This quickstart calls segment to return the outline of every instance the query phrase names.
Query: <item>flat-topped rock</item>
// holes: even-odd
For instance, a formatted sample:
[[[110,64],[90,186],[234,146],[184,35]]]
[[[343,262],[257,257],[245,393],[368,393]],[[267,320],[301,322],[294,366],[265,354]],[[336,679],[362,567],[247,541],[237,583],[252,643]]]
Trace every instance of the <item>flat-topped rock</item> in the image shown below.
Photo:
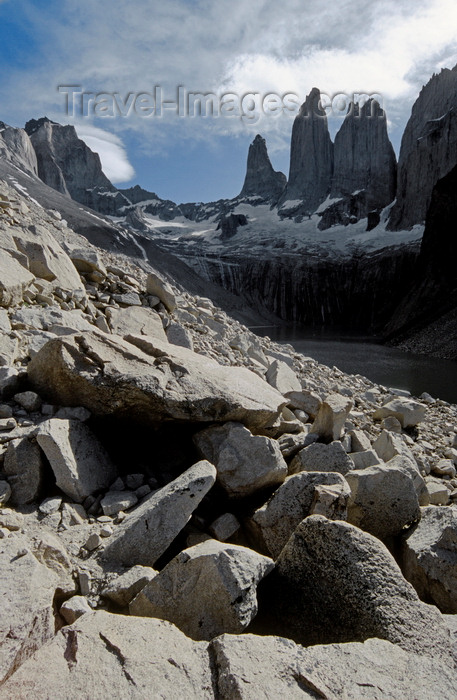
[[[280,394],[255,374],[244,368],[227,367],[187,349],[144,336],[127,336],[130,342],[95,331],[91,333],[77,334],[49,341],[32,360],[28,367],[29,379],[36,389],[54,403],[70,406],[83,406],[97,415],[125,416],[143,423],[154,423],[164,420],[180,420],[197,422],[221,422],[235,419],[250,427],[258,429],[275,420],[286,401]]]

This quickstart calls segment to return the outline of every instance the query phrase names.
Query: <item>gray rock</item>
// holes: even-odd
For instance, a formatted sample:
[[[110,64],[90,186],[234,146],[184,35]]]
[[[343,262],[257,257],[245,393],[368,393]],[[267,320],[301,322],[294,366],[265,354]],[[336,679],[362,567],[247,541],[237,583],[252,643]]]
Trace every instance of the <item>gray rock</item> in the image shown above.
[[[388,226],[393,230],[407,229],[415,224],[424,222],[431,201],[433,188],[439,179],[446,175],[456,163],[453,154],[457,138],[455,115],[457,104],[456,94],[457,88],[457,71],[455,66],[452,70],[445,68],[433,76],[421,91],[413,106],[411,116],[407,124],[403,135],[398,166],[398,176],[396,202],[392,210]]]
[[[244,368],[222,366],[209,358],[180,347],[143,336],[128,336],[130,342],[97,332],[61,338],[48,342],[28,365],[28,377],[37,390],[57,404],[70,405],[83,405],[97,415],[115,415],[154,424],[161,420],[188,420],[196,422],[239,420],[250,427],[259,428],[275,420],[285,402],[283,397],[255,374]]]
[[[216,465],[218,481],[230,496],[238,497],[249,495],[262,488],[276,485],[282,482],[287,474],[287,466],[276,441],[264,436],[254,435],[240,423],[229,422],[223,425],[205,429],[194,436],[194,441],[201,455]]]
[[[86,247],[84,248],[80,248],[72,249],[69,256],[73,264],[78,271],[82,273],[90,273],[95,271],[99,272],[105,276],[108,274],[102,260],[100,254],[96,249]]]
[[[172,313],[176,307],[176,298],[170,285],[164,280],[154,273],[150,273],[147,278],[146,285],[147,293],[159,298],[169,312]]]
[[[337,472],[344,475],[354,468],[354,464],[351,458],[345,451],[342,443],[338,441],[334,441],[329,444],[315,443],[308,446],[301,450],[292,461],[289,467],[289,473],[292,474],[304,471]]]
[[[235,535],[240,530],[240,524],[237,518],[231,513],[224,513],[210,524],[209,531],[214,538],[222,542],[225,542]]]
[[[51,234],[47,228],[39,224],[33,224],[26,228],[25,226],[14,228],[12,232],[12,236],[18,250],[26,256],[29,270],[36,277],[52,282],[52,287],[60,287],[64,289],[84,291],[80,277],[70,259],[61,246]]]
[[[130,605],[130,613],[139,616],[156,617],[174,622],[187,636],[197,640],[210,639],[225,632],[241,633],[257,614],[256,587],[260,580],[275,567],[271,560],[247,548],[208,540],[182,552],[169,563],[137,596]]]
[[[405,527],[411,525],[420,519],[421,511],[413,480],[407,472],[392,465],[387,464],[372,466],[359,470],[354,470],[346,474],[346,478],[351,490],[351,496],[348,505],[348,522],[355,525],[381,539],[400,534]]]
[[[339,486],[346,494],[346,501],[350,494],[349,488],[343,476],[337,473],[309,472],[301,472],[301,473],[287,477],[285,481],[262,507],[256,510],[246,523],[251,538],[256,547],[269,556],[276,559],[300,522],[310,514],[317,486]],[[338,518],[343,520],[341,512]]]
[[[42,403],[40,396],[36,393],[31,391],[27,391],[18,393],[13,396],[14,401],[22,407],[29,412],[38,411],[40,410]]]
[[[257,134],[249,149],[246,173],[243,187],[239,196],[241,198],[257,197],[274,204],[278,199],[287,183],[287,179],[283,173],[274,170],[271,164],[266,145],[265,139]]]
[[[122,336],[131,334],[136,335],[147,335],[165,342],[167,341],[161,318],[157,312],[150,308],[138,306],[129,306],[131,307],[111,311],[109,320],[112,333]]]
[[[430,506],[422,509],[422,518],[416,527],[403,542],[402,553],[402,567],[405,577],[414,587],[423,600],[432,601],[444,613],[457,614],[457,507],[453,506],[443,507]]]
[[[117,528],[105,549],[103,555],[107,560],[128,566],[139,564],[151,567],[165,551],[186,524],[202,499],[215,483],[216,469],[210,462],[200,461],[169,484],[146,498]]]
[[[292,392],[301,392],[301,383],[294,371],[285,363],[275,360],[269,367],[265,377],[267,382],[282,394],[286,395]]]
[[[8,482],[3,480],[0,480],[0,506],[6,504],[9,500],[11,496],[11,488]]]
[[[45,473],[45,467],[42,452],[34,440],[25,437],[10,441],[5,455],[4,464],[4,470],[12,490],[12,503],[16,505],[24,505],[36,501],[39,497],[43,487],[43,481]]]
[[[450,500],[450,492],[444,483],[437,480],[426,480],[426,486],[427,490],[429,499],[429,504],[437,506],[443,506],[448,504]]]
[[[334,167],[330,198],[346,197],[357,191],[366,190],[366,214],[375,209],[381,209],[394,200],[396,184],[396,157],[388,136],[386,114],[375,100],[369,100],[362,106],[351,104],[346,117],[335,137],[334,148]]]
[[[62,503],[62,498],[58,497],[48,497],[40,504],[39,508],[40,512],[46,515],[50,515],[59,511]]]
[[[398,700],[429,700],[455,697],[457,686],[453,670],[438,660],[406,652],[397,645],[380,639],[370,639],[363,643],[321,645],[304,648],[285,638],[248,635],[224,635],[212,641],[209,646],[215,667],[218,697],[228,700],[267,700],[271,698],[286,698],[290,700],[304,700],[308,698],[316,698],[354,700]]]
[[[139,565],[132,567],[127,571],[113,580],[102,590],[101,595],[121,607],[126,607],[145,586],[156,576],[158,572],[152,568]]]
[[[288,202],[291,202],[290,213],[311,214],[326,198],[329,193],[333,168],[333,144],[329,135],[326,115],[320,107],[320,93],[317,88],[313,88],[300,110],[294,121],[291,140],[290,167],[287,187],[280,200],[283,210],[288,211]],[[300,200],[299,206],[295,203]]]
[[[92,609],[84,596],[74,596],[63,603],[59,610],[60,615],[64,618],[65,622],[70,625],[72,624],[83,615],[92,612]]]
[[[34,280],[34,276],[24,267],[6,250],[2,249],[2,253],[0,257],[0,306],[7,307],[14,307],[22,301],[24,292]]]
[[[103,498],[100,503],[104,515],[115,515],[121,511],[127,510],[138,504],[138,498],[133,491],[109,491]]]
[[[403,577],[391,554],[378,539],[347,523],[329,520],[321,516],[314,515],[305,519],[297,528],[278,558],[276,580],[272,580],[272,593],[276,608],[275,612],[282,625],[302,643],[313,644],[359,641],[372,637],[378,637],[394,643],[409,652],[439,658],[453,666],[449,636],[437,610],[421,602],[413,588]]]
[[[303,390],[300,392],[292,392],[287,394],[289,408],[302,410],[306,413],[313,419],[317,416],[319,410],[322,403],[321,399],[317,393],[307,390]]]
[[[351,452],[363,452],[371,450],[372,446],[368,435],[364,431],[360,430],[353,430],[348,433],[351,439]]]
[[[149,698],[185,698],[189,700],[213,700],[212,680],[206,644],[191,641],[173,625],[165,621],[110,614],[102,611],[82,616],[72,626],[61,629],[50,644],[46,645],[29,660],[0,690],[1,700],[18,700],[24,697],[24,687],[28,697],[70,699],[88,697],[88,691],[92,700],[105,700],[109,697],[117,697],[126,700],[145,700]]]
[[[385,404],[374,412],[373,416],[375,420],[382,420],[390,416],[397,418],[401,424],[402,428],[405,428],[417,425],[425,419],[426,413],[426,407],[416,401],[406,398],[399,397],[392,400]]]
[[[78,202],[103,214],[116,215],[121,208],[130,204],[129,200],[117,190],[103,173],[99,156],[95,153],[79,138],[73,125],[62,125],[52,122],[45,117],[38,120],[31,120],[26,124],[25,129],[29,135],[38,159],[38,175],[45,184]]]
[[[77,420],[62,420],[51,418],[40,424],[37,436],[37,442],[44,451],[56,478],[56,484],[63,492],[77,502],[81,502],[90,494],[100,489],[108,487],[115,477],[115,468],[107,453],[86,425]]]
[[[169,343],[193,350],[193,342],[192,337],[189,331],[180,324],[175,322],[171,322],[166,330],[166,335]]]
[[[0,685],[20,667],[22,663],[47,641],[54,636],[53,600],[57,583],[57,576],[38,561],[32,553],[28,541],[20,535],[0,540],[0,597],[2,604],[0,639]]]
[[[337,394],[332,394],[326,397],[319,409],[312,427],[312,432],[316,433],[323,439],[329,441],[338,440],[341,438],[345,422],[353,405],[353,401],[348,397]]]

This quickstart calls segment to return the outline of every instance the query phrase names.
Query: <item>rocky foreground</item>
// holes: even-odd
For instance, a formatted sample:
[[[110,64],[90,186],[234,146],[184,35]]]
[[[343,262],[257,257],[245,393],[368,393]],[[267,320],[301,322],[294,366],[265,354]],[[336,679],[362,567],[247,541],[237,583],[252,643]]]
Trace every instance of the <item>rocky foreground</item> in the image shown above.
[[[96,249],[68,227],[56,212],[47,211],[0,182],[0,698],[287,698],[448,699],[457,697],[455,669],[457,628],[457,407],[425,395],[419,399],[321,365],[287,347],[257,337],[204,298],[193,296],[136,260]]]

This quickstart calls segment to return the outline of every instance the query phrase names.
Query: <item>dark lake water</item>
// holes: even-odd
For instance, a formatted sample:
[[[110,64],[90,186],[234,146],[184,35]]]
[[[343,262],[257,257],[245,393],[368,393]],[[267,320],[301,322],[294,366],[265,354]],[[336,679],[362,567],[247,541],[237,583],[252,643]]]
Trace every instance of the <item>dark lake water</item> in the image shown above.
[[[425,391],[435,397],[457,404],[457,362],[403,352],[398,349],[377,344],[371,340],[342,337],[311,336],[287,328],[266,327],[251,329],[259,335],[268,335],[272,340],[291,344],[299,352],[331,367],[335,366],[348,374],[360,374],[379,384],[389,387],[409,390],[413,395],[418,396]]]

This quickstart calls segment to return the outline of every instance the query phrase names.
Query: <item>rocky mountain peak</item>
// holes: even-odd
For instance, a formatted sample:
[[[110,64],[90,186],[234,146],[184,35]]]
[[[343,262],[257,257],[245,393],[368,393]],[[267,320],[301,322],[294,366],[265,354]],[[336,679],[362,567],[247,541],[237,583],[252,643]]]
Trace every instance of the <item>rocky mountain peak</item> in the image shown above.
[[[291,140],[290,167],[288,184],[280,202],[281,207],[285,214],[308,214],[315,211],[319,205],[325,200],[329,192],[333,170],[333,145],[328,130],[327,119],[320,106],[320,93],[317,88],[313,88],[307,97],[294,121]]]
[[[412,109],[411,116],[406,126],[402,139],[399,161],[396,203],[392,210],[389,226],[393,231],[409,228],[415,224],[424,222],[431,199],[433,188],[439,179],[445,176],[457,163],[456,151],[457,141],[457,65],[452,69],[444,69],[438,74],[433,75],[429,82],[423,87]]]
[[[286,185],[287,180],[284,174],[273,169],[268,153],[265,139],[258,134],[250,146],[248,155],[246,175],[243,187],[239,196],[242,197],[260,197],[265,200],[276,201]]]
[[[27,122],[26,128],[37,156],[38,174],[41,180],[54,189],[71,198],[104,214],[114,214],[123,206],[131,204],[112,184],[103,172],[99,155],[91,150],[78,136],[74,126],[70,125],[61,125],[45,117]]]
[[[387,133],[387,124],[386,115],[377,101],[369,100],[362,105],[351,103],[344,121],[335,138],[334,151],[334,171],[330,196],[334,198],[348,196],[365,189],[368,196],[367,206],[369,210],[386,206],[394,199],[396,183],[396,157]]]
[[[27,122],[24,128],[28,135],[30,136],[41,128],[42,126],[47,124],[52,125],[60,126],[59,124],[51,120],[45,116],[36,120],[37,119],[32,119]]]

